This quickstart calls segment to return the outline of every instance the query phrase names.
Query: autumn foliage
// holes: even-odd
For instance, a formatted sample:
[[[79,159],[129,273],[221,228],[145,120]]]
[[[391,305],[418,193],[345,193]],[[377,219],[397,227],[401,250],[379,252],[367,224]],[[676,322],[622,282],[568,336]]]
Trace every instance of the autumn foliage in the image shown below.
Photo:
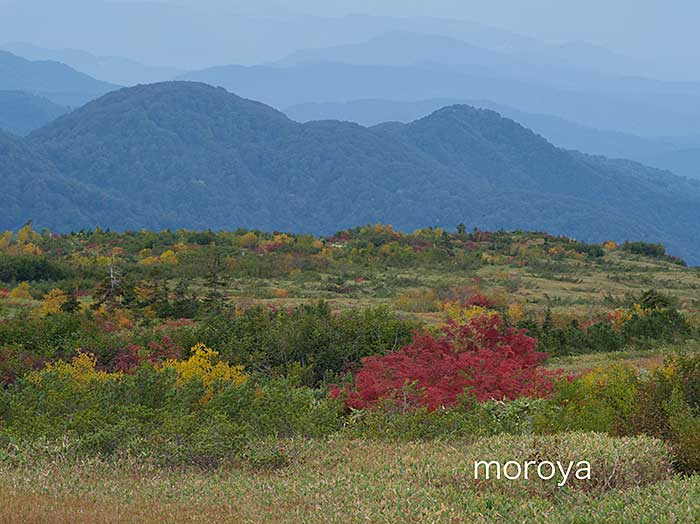
[[[536,340],[528,336],[525,331],[512,328],[504,328],[500,315],[486,315],[475,317],[462,324],[452,321],[445,325],[437,336],[427,333],[416,334],[412,343],[392,353],[362,359],[362,369],[354,375],[354,384],[332,389],[331,395],[344,397],[347,407],[358,409],[370,408],[387,402],[405,408],[426,407],[431,410],[457,405],[465,395],[480,402],[495,399],[513,399],[523,396],[540,396],[551,390],[552,384],[546,372],[537,368],[547,355],[536,351]]]

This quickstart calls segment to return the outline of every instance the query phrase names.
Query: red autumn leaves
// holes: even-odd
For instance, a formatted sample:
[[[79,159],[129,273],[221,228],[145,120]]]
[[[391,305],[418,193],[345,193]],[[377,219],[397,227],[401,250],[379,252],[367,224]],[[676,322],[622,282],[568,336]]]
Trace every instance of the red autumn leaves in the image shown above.
[[[523,396],[541,396],[551,390],[552,384],[549,376],[538,367],[547,355],[536,351],[536,340],[528,336],[523,330],[505,328],[499,315],[478,316],[464,324],[448,323],[437,336],[427,333],[417,334],[411,344],[397,351],[381,356],[368,357],[362,360],[363,367],[354,377],[354,384],[332,389],[331,396],[343,397],[347,407],[358,409],[370,408],[386,402],[397,404],[406,409],[425,407],[431,410],[457,405],[464,395],[469,395],[479,402],[495,399],[513,399]]]

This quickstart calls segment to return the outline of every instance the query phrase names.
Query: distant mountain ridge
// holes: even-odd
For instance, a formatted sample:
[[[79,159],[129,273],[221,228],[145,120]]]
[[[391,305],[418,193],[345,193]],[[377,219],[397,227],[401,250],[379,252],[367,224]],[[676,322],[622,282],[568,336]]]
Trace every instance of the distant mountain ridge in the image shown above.
[[[48,61],[30,61],[5,51],[0,51],[0,90],[11,91],[22,91],[42,96],[59,105],[68,106],[79,106],[117,88],[118,86],[97,80],[83,73],[77,71],[60,62]]]
[[[700,179],[700,148],[689,147],[685,141],[700,143],[700,139],[647,138],[620,132],[587,127],[552,115],[529,113],[488,100],[464,100],[447,98],[410,101],[401,101],[370,99],[335,102],[298,104],[285,108],[285,113],[294,120],[301,122],[320,120],[338,120],[355,122],[365,126],[372,126],[389,121],[408,123],[426,116],[443,107],[450,105],[464,105],[493,110],[508,118],[512,119],[541,135],[558,147],[614,158],[631,159],[655,167],[672,171],[677,175]]]
[[[25,135],[35,129],[41,127],[59,116],[68,112],[68,108],[54,103],[45,98],[20,91],[0,91],[0,129],[16,135]]]
[[[24,42],[11,42],[0,45],[1,49],[30,60],[49,60],[63,63],[76,70],[89,75],[93,78],[119,85],[129,86],[141,83],[150,83],[169,80],[183,72],[175,68],[151,66],[126,58],[115,56],[96,56],[86,51],[71,49],[48,49]]]
[[[697,133],[697,123],[700,118],[700,84],[668,83],[639,79],[608,78],[604,86],[598,86],[584,73],[554,81],[547,75],[518,75],[509,70],[485,65],[453,66],[436,63],[424,63],[412,65],[357,64],[337,62],[305,62],[288,66],[253,66],[225,65],[180,75],[179,80],[201,82],[223,87],[242,96],[252,97],[277,107],[285,107],[308,103],[340,102],[359,99],[418,100],[446,98],[476,100],[487,99],[530,113],[551,114],[592,128],[616,130],[647,137],[691,135]]]
[[[75,199],[95,191],[105,203],[98,214],[86,214],[84,226],[167,228],[181,227],[227,229],[238,227],[329,233],[359,224],[385,222],[405,231],[433,224],[451,228],[461,223],[485,229],[535,229],[594,241],[629,239],[666,242],[672,253],[700,263],[700,233],[695,225],[700,204],[700,184],[628,161],[614,161],[559,149],[516,123],[490,111],[463,106],[447,107],[413,123],[367,127],[335,121],[297,123],[270,107],[201,83],[170,82],[117,90],[32,133],[21,146],[47,160],[58,175],[76,185]],[[37,224],[65,230],[60,207]],[[12,178],[12,171],[2,167],[0,178]],[[0,227],[15,226],[3,220]],[[43,203],[48,210],[55,202]]]

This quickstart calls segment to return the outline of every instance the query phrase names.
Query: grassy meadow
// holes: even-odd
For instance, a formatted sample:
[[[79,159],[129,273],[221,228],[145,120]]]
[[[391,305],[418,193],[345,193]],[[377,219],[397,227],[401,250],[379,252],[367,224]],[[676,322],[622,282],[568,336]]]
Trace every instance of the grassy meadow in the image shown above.
[[[0,522],[17,523],[330,523],[334,522],[507,523],[680,523],[700,521],[700,271],[667,254],[662,246],[634,242],[590,244],[539,233],[423,230],[408,234],[379,225],[346,230],[328,238],[249,231],[219,232],[180,231],[115,233],[101,230],[62,235],[25,229],[0,235]],[[559,479],[474,479],[475,461],[590,461],[592,477],[559,483]]]

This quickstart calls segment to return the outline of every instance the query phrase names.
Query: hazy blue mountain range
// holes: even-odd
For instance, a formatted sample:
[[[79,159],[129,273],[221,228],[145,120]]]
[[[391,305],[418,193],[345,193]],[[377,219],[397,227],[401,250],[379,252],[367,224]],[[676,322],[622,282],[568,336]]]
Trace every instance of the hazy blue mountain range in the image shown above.
[[[501,72],[479,67],[457,68],[436,64],[426,64],[409,66],[359,65],[336,63],[312,63],[288,67],[270,66],[222,66],[185,74],[181,79],[208,83],[280,107],[313,102],[339,102],[362,99],[417,100],[434,98],[483,99],[514,107],[526,112],[556,115],[589,127],[614,130],[651,137],[664,136],[683,136],[695,133],[700,115],[700,91],[695,84],[688,84],[685,92],[682,85],[640,81],[640,87],[631,82],[628,92],[616,87],[617,91],[553,86],[546,76],[536,81],[511,77],[507,71]]]
[[[693,178],[700,178],[700,148],[687,147],[687,142],[700,144],[700,140],[689,138],[648,138],[620,132],[591,128],[552,115],[529,113],[487,100],[436,99],[413,101],[400,101],[368,99],[345,102],[310,103],[291,106],[283,110],[289,117],[300,122],[329,119],[355,122],[369,127],[384,122],[395,121],[406,123],[422,118],[445,106],[463,104],[495,111],[518,122],[544,137],[558,147],[614,158],[632,159],[656,167],[672,171],[676,174]]]
[[[334,121],[297,123],[270,107],[203,84],[174,82],[123,89],[109,94],[57,120],[14,144],[14,151],[0,169],[0,183],[6,186],[29,161],[47,166],[42,176],[61,182],[61,187],[48,193],[59,197],[48,200],[44,192],[32,193],[32,206],[0,220],[0,228],[16,227],[23,220],[34,217],[38,225],[61,229],[76,228],[76,220],[64,221],[66,209],[75,218],[77,209],[84,209],[82,225],[121,229],[131,227],[254,228],[330,233],[340,228],[380,221],[408,230],[429,225],[452,227],[461,222],[471,227],[546,230],[587,240],[634,239],[665,242],[673,253],[700,262],[700,232],[696,226],[700,197],[700,184],[628,161],[614,161],[559,149],[515,122],[490,111],[452,105],[410,124],[384,124],[370,128]],[[17,188],[14,200],[21,202],[22,188]],[[37,218],[35,210],[46,211]]]
[[[41,127],[61,115],[67,112],[67,108],[54,103],[45,98],[20,91],[0,91],[0,129],[16,135],[25,135],[37,128]]]
[[[700,179],[700,147],[692,147],[663,152],[650,152],[649,154],[640,156],[640,159],[652,166],[659,167],[670,170],[679,175],[694,178]]]
[[[616,55],[612,52],[582,43],[573,43],[561,46],[550,46],[529,40],[506,39],[503,45],[496,45],[492,48],[475,45],[469,39],[475,37],[468,33],[458,37],[396,30],[378,35],[365,41],[323,48],[296,50],[275,64],[285,66],[313,63],[341,63],[359,65],[380,65],[403,66],[425,63],[434,63],[459,67],[469,66],[497,70],[508,70],[512,75],[522,78],[539,78],[543,75],[550,75],[549,81],[555,85],[559,83],[570,86],[605,81],[622,81],[626,72],[634,71],[629,58]],[[579,60],[572,55],[581,55]]]
[[[654,76],[657,71],[661,73],[665,65],[657,60],[635,60],[584,42],[553,44],[475,22],[450,18],[353,15],[334,17],[292,14],[288,8],[255,9],[230,2],[220,2],[216,9],[207,9],[207,1],[191,2],[187,5],[169,2],[82,0],[4,0],[0,20],[0,34],[4,41],[31,42],[53,49],[83,49],[99,56],[122,56],[147,64],[157,64],[180,69],[201,68],[217,64],[237,63],[250,65],[279,60],[292,50],[335,46],[361,42],[389,32],[408,32],[442,36],[462,40],[472,45],[525,58],[538,57],[539,62],[576,63],[585,69],[618,74]]]
[[[0,51],[0,90],[10,90],[23,91],[45,97],[57,104],[65,106],[79,106],[114,89],[118,86],[97,80],[83,73],[77,71],[61,63],[52,61],[31,61],[4,51]]]
[[[67,49],[56,50],[43,48],[26,42],[11,42],[0,45],[1,49],[30,60],[49,60],[61,62],[79,71],[87,74],[97,79],[116,84],[125,86],[169,80],[184,72],[175,68],[144,65],[131,59],[115,56],[96,56],[83,50]]]

